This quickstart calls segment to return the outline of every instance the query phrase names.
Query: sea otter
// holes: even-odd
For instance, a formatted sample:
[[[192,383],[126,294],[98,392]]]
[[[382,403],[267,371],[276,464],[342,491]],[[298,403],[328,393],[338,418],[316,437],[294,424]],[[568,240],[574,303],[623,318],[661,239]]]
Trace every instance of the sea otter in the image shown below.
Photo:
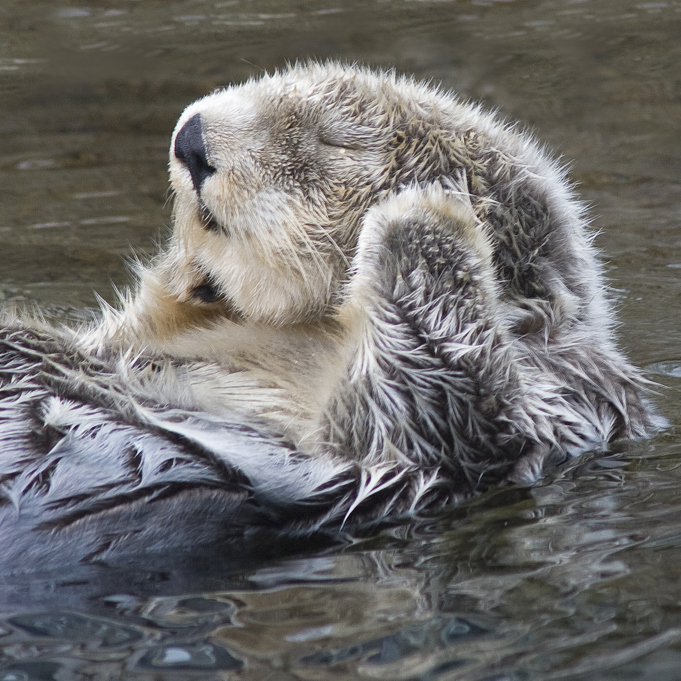
[[[87,329],[59,329],[7,315],[0,339],[0,473],[6,514],[0,532],[14,536],[23,528],[50,529],[50,543],[78,543],[74,556],[96,560],[133,547],[208,541],[218,533],[240,535],[262,523],[296,532],[339,528],[438,509],[499,483],[536,481],[545,467],[618,438],[642,437],[660,422],[648,403],[643,379],[615,346],[613,316],[583,210],[560,168],[530,136],[446,91],[388,72],[331,63],[309,63],[220,90],[190,105],[179,119],[170,147],[170,176],[174,199],[173,234],[159,256],[139,268],[137,289]]]

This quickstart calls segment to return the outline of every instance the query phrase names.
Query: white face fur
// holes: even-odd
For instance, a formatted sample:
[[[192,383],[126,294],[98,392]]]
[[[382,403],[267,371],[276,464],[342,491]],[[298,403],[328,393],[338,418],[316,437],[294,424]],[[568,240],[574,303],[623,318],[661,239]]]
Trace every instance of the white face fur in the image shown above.
[[[396,185],[397,173],[390,174],[391,152],[405,140],[394,132],[407,113],[399,103],[423,100],[423,90],[405,82],[385,74],[380,77],[369,72],[325,65],[296,68],[209,95],[189,106],[178,122],[171,147],[170,174],[175,196],[175,240],[199,285],[206,281],[216,296],[227,301],[243,318],[277,325],[304,322],[324,317],[337,301],[354,252],[361,221],[368,208]],[[185,157],[177,158],[177,138],[188,124],[202,133],[193,141],[195,146],[204,145],[201,178],[193,177]]]

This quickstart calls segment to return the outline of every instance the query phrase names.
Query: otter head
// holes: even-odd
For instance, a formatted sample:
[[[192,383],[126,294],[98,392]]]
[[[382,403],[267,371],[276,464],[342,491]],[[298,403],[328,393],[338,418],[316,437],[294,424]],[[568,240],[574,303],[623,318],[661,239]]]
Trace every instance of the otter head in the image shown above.
[[[175,248],[182,252],[192,277],[185,287],[186,297],[205,302],[224,301],[243,318],[274,324],[304,323],[325,317],[337,302],[353,256],[362,219],[368,208],[403,183],[425,181],[417,176],[419,168],[432,170],[432,163],[411,156],[407,165],[398,161],[410,144],[408,128],[422,130],[429,115],[427,97],[437,98],[433,92],[387,73],[382,74],[330,64],[293,67],[286,71],[215,92],[189,106],[179,120],[171,143],[170,174],[175,196]],[[429,148],[427,138],[419,134],[424,149]]]

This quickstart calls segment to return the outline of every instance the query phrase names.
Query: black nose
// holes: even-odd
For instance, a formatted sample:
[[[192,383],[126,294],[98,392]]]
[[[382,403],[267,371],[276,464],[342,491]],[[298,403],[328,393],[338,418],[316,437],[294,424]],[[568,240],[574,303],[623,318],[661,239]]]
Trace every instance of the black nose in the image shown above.
[[[178,133],[175,140],[174,151],[176,158],[182,162],[190,172],[195,190],[198,194],[204,180],[215,172],[215,168],[208,163],[202,134],[201,117],[199,113],[188,120]]]

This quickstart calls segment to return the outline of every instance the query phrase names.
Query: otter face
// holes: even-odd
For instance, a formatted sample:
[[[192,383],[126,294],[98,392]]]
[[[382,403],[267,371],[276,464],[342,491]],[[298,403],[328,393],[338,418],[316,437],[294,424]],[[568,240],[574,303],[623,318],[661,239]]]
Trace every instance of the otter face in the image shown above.
[[[367,209],[395,186],[397,174],[390,172],[395,146],[405,141],[394,132],[406,115],[397,104],[395,79],[359,70],[316,65],[298,68],[216,92],[189,106],[179,120],[171,143],[170,174],[175,196],[175,238],[195,277],[186,296],[207,302],[219,299],[227,301],[243,318],[274,324],[305,322],[324,317],[338,300],[356,245],[360,222]]]

